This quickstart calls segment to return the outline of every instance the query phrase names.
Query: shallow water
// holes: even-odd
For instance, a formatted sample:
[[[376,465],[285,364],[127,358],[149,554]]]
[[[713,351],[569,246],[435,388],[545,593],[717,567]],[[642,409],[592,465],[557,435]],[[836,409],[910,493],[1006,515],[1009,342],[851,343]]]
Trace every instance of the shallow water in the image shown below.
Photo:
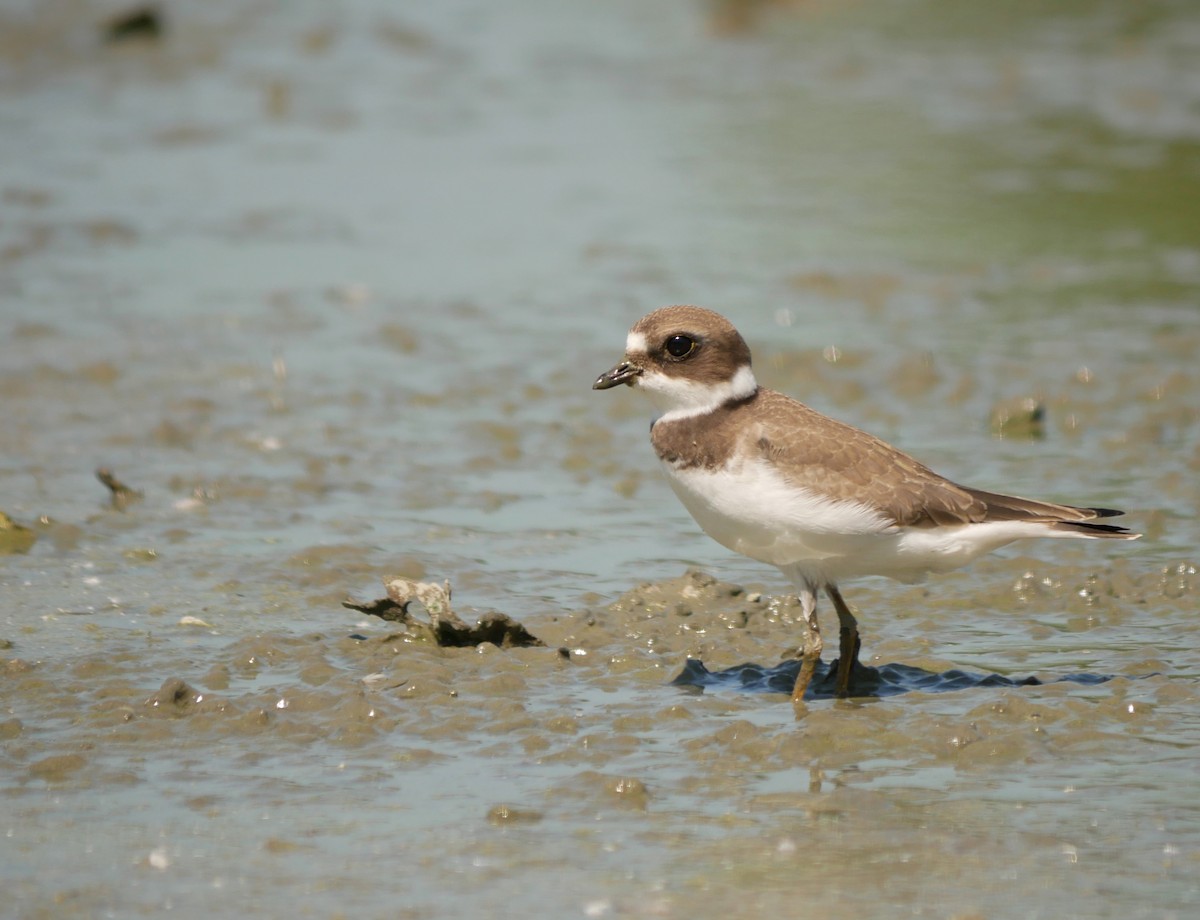
[[[439,4],[417,10],[364,0],[340,6],[212,3],[171,7],[163,41],[103,45],[94,27],[112,8],[85,2],[0,9],[0,510],[38,536],[28,554],[0,555],[4,675],[0,714],[0,877],[13,915],[584,916],[723,917],[760,913],[1012,917],[1186,917],[1200,904],[1200,627],[1196,618],[1200,442],[1195,356],[1200,350],[1200,19],[1185,5],[1073,4],[992,11],[989,5],[769,5],[745,22],[697,4]],[[898,677],[900,693],[811,702],[798,717],[784,695],[679,678],[686,668],[786,670],[800,636],[781,578],[703,537],[657,475],[635,395],[589,391],[640,314],[667,302],[696,302],[727,312],[751,342],[761,380],[892,440],[950,476],[984,487],[1125,509],[1144,540],[1115,546],[1063,541],[1011,549],[918,587],[868,580],[845,589],[861,613],[865,663]],[[381,579],[396,574],[451,583],[463,618],[498,609],[522,621],[547,647],[444,649],[340,602],[382,595]],[[1027,397],[1045,407],[1043,438],[992,436],[992,412]],[[93,473],[104,466],[143,495],[117,510]]]

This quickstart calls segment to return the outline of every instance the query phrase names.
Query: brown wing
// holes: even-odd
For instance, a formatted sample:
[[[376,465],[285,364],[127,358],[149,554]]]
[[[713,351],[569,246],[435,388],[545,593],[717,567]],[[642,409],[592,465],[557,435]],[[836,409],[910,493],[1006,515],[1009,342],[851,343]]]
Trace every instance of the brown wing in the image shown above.
[[[902,526],[926,527],[988,521],[1020,520],[1054,522],[1081,522],[1120,512],[1081,508],[1009,496],[963,487],[939,475],[904,452],[859,429],[828,417],[775,391],[760,389],[765,419],[758,436],[759,450],[789,470],[788,479],[797,485],[836,499],[864,502],[876,506]],[[1106,525],[1087,525],[1089,529],[1123,531]]]

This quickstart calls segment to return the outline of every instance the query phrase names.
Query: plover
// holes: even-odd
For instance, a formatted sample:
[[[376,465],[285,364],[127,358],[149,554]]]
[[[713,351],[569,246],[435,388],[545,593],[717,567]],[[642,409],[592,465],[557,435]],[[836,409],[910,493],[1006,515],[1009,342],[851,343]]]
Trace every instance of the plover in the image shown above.
[[[912,584],[931,572],[949,571],[1016,540],[1039,537],[1131,540],[1141,536],[1122,527],[1096,521],[1123,513],[1107,508],[1085,508],[1000,494],[957,485],[875,436],[824,415],[787,396],[758,385],[751,367],[751,351],[734,326],[719,313],[693,306],[671,306],[654,311],[637,322],[628,335],[623,359],[594,382],[593,390],[626,384],[644,392],[661,414],[651,425],[651,441],[674,491],[704,532],[729,549],[779,568],[796,588],[806,634],[792,700],[802,700],[823,647],[817,615],[817,593],[823,588],[839,616],[840,636],[836,693],[846,697],[860,645],[856,620],[838,589],[838,582],[857,576],[881,575]]]

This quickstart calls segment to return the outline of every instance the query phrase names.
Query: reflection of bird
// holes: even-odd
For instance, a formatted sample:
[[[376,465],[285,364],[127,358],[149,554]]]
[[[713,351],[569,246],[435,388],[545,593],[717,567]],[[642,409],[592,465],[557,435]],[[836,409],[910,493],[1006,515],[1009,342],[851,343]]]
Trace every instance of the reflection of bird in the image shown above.
[[[955,484],[883,441],[756,383],[748,346],[734,327],[718,313],[692,306],[671,306],[646,315],[629,331],[624,359],[594,382],[594,390],[627,384],[645,392],[662,414],[651,426],[651,440],[674,491],[705,532],[729,549],[779,567],[796,586],[805,624],[805,644],[792,699],[802,700],[822,648],[816,612],[817,592],[823,588],[837,611],[841,628],[836,690],[845,697],[859,650],[857,623],[836,584],[849,576],[882,575],[913,583],[930,572],[949,571],[1013,541],[1035,537],[1134,539],[1141,535],[1096,520],[1120,514],[1110,509],[1076,507],[992,493]]]

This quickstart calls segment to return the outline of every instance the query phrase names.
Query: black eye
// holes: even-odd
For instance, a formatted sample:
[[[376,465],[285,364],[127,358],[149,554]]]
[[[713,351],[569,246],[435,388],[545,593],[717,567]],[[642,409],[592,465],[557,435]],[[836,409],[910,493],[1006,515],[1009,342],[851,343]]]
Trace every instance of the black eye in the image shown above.
[[[695,339],[690,336],[682,334],[677,334],[668,338],[664,344],[665,351],[672,357],[676,359],[682,359],[687,357],[695,351],[699,344]]]

